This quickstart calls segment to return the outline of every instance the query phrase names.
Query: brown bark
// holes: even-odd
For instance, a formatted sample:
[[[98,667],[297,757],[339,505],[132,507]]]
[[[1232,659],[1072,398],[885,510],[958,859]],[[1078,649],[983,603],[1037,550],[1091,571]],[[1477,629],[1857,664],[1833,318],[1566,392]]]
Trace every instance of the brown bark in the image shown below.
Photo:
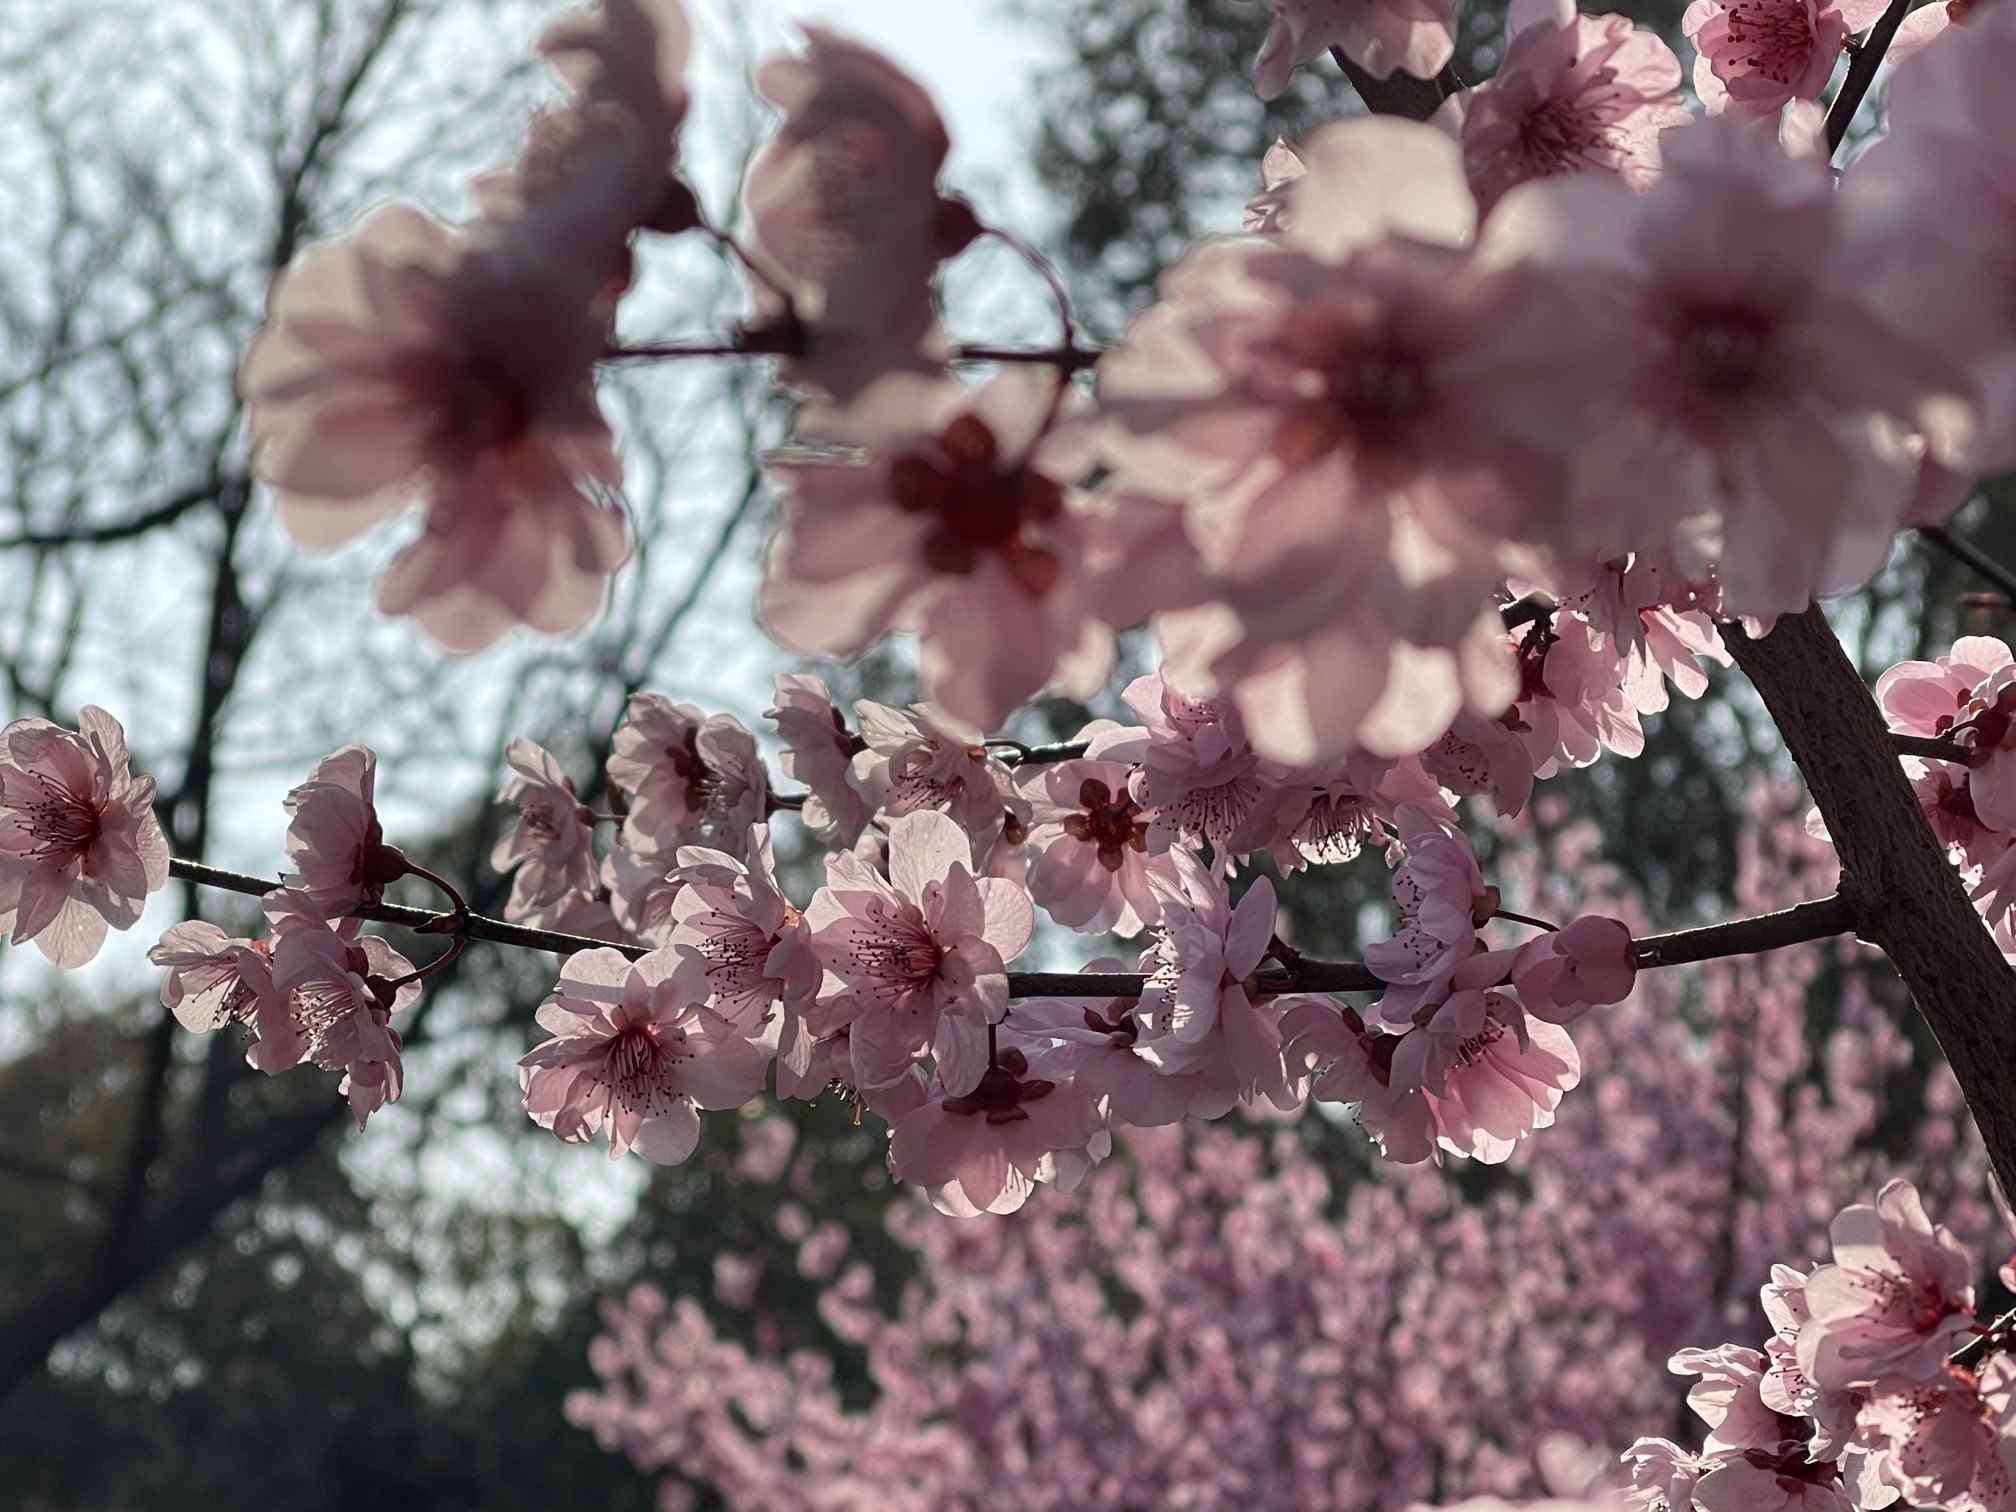
[[[2005,1189],[2016,1181],[2016,979],[1919,809],[1872,696],[1817,607],[1780,620],[1770,635],[1754,640],[1734,623],[1723,628],[1730,651],[1757,688],[1809,786],[1842,861],[1840,895],[1847,900],[1857,933],[1889,954],[1952,1067]]]

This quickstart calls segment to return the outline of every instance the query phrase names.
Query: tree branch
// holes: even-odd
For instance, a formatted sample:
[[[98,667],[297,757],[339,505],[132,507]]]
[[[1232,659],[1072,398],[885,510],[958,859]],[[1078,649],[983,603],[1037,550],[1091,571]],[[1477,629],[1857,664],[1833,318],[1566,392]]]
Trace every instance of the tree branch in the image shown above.
[[[1642,938],[1635,944],[1640,967],[1652,968],[1760,952],[1838,935],[1854,927],[1851,908],[1839,895],[1803,903],[1779,912]],[[615,948],[634,960],[648,953],[649,947],[526,927],[472,913],[466,920],[465,935],[469,939],[568,954],[587,949]],[[1138,974],[1009,972],[1010,995],[1017,997],[1061,996],[1097,998],[1140,995],[1148,978]],[[1292,971],[1261,977],[1267,992],[1347,992],[1384,990],[1385,983],[1359,962],[1325,962],[1302,957]],[[190,883],[259,897],[281,885],[275,880],[227,871],[176,857],[170,862],[172,875]],[[356,917],[439,934],[450,914],[381,903],[356,910]]]
[[[213,476],[170,495],[154,505],[124,519],[92,526],[28,530],[0,539],[0,551],[20,549],[46,549],[109,544],[133,538],[172,522],[218,495],[227,481]]]
[[[1889,7],[1871,28],[1855,51],[1841,89],[1829,109],[1825,123],[1825,133],[1830,156],[1839,149],[1850,125],[1869,89],[1895,35],[1911,6],[1913,0],[1891,0]]]
[[[1451,65],[1447,65],[1432,79],[1420,79],[1397,70],[1383,79],[1374,77],[1349,59],[1339,47],[1331,47],[1330,54],[1372,113],[1403,117],[1417,121],[1427,121],[1439,109],[1444,100],[1458,93],[1465,87]]]
[[[1919,536],[1958,560],[2016,603],[2016,574],[1965,539],[1942,526],[1925,526],[1918,529]]]
[[[2005,1190],[2016,1190],[2016,979],[1968,897],[1961,880],[1926,822],[1895,754],[1896,744],[1867,688],[1817,607],[1780,619],[1769,635],[1754,640],[1735,622],[1721,627],[1732,656],[1756,686],[1808,785],[1842,861],[1841,893],[1860,936],[1886,950],[1906,983],[1960,1083]]]

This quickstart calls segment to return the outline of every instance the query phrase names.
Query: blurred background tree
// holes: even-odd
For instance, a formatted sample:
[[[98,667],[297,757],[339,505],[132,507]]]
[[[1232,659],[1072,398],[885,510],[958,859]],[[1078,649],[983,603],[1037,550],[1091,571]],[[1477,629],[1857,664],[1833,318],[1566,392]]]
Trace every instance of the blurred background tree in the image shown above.
[[[369,611],[365,585],[391,540],[317,560],[289,548],[247,476],[232,377],[273,275],[299,247],[395,192],[453,213],[474,170],[510,154],[541,82],[529,56],[551,0],[30,0],[10,6],[0,57],[0,717],[69,717],[89,700],[122,714],[178,852],[270,874],[279,863],[280,797],[319,755],[361,737],[381,752],[381,801],[396,838],[495,905],[493,794],[507,738],[530,733],[587,781],[629,691],[646,686],[756,721],[779,656],[748,619],[767,504],[754,458],[783,429],[754,369],[680,365],[623,374],[608,385],[644,546],[591,632],[455,662]],[[17,951],[0,954],[0,1194],[0,1479],[25,1509],[235,1505],[249,1486],[274,1507],[323,1508],[378,1494],[398,1505],[482,1508],[548,1499],[649,1507],[652,1484],[559,1419],[562,1395],[585,1381],[598,1297],[645,1277],[676,1296],[736,1289],[735,1264],[760,1267],[763,1304],[720,1324],[752,1348],[824,1350],[850,1403],[873,1397],[867,1365],[820,1312],[824,1283],[799,1258],[811,1228],[836,1222],[892,1315],[918,1250],[889,1238],[880,1144],[837,1099],[787,1107],[790,1199],[779,1199],[779,1122],[721,1114],[691,1165],[666,1171],[561,1148],[522,1118],[513,1068],[551,961],[477,949],[431,986],[412,1027],[407,1098],[355,1140],[328,1079],[252,1075],[229,1035],[198,1044],[160,1011],[143,948],[178,916],[248,925],[244,900],[175,889],[92,973],[60,980]],[[1198,236],[1233,229],[1266,145],[1356,106],[1333,68],[1303,69],[1286,97],[1263,107],[1245,79],[1266,15],[1247,0],[991,0],[1002,27],[1034,33],[1060,61],[1033,78],[1024,147],[1050,197],[1031,236],[1057,256],[1097,337],[1114,340],[1164,267]],[[1661,926],[1731,912],[1750,777],[1784,760],[1741,679],[1655,720],[1647,756],[1555,780],[1563,823],[1584,815]],[[733,0],[691,0],[709,71],[689,141],[693,176],[721,219],[763,119],[744,82],[751,49],[784,33]],[[1868,671],[1950,640],[1974,582],[1949,559],[1907,544],[1882,579],[1835,610]],[[740,311],[735,275],[705,249],[678,245],[644,259],[633,335],[705,331]],[[1284,890],[1299,944],[1342,956],[1386,909],[1387,872],[1374,862],[1305,873]],[[1043,316],[1025,274],[978,253],[954,272],[954,319],[997,338]],[[915,682],[901,653],[825,672],[839,694],[907,702]],[[1306,1129],[1341,1205],[1372,1169],[1320,1119]],[[1088,714],[1118,715],[1117,683],[1094,709],[1045,701],[1015,734],[1068,737]],[[1489,5],[1467,16],[1458,72],[1488,76],[1501,20]],[[1963,521],[1990,553],[2016,561],[2011,514]],[[1514,1178],[1469,1172],[1452,1180],[1467,1199],[1507,1201]],[[1807,993],[1814,1045],[1833,1028],[1834,972]],[[1872,1138],[1914,1138],[1923,1114],[1913,1091]],[[780,824],[781,856],[801,896],[812,876],[793,831]],[[1964,628],[2007,631],[2005,612],[1971,609]],[[1632,11],[1672,34],[1676,4]]]

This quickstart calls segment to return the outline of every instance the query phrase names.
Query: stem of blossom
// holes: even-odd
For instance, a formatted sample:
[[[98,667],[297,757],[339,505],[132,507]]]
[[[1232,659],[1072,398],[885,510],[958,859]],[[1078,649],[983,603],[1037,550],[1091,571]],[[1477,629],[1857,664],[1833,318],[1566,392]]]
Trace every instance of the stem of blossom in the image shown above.
[[[1891,734],[1891,747],[1900,755],[1909,755],[1923,758],[1950,761],[1967,764],[1971,752],[1951,739],[1934,737],[1920,737],[1901,734]]]
[[[1912,0],[1892,0],[1890,5],[1855,49],[1841,89],[1829,109],[1825,123],[1825,133],[1830,158],[1839,148],[1851,123],[1868,91],[1897,31],[1911,7]]]
[[[2016,574],[1963,538],[1957,536],[1943,526],[1919,527],[1918,535],[1962,563],[1999,589],[2012,600],[2016,600]]]
[[[1529,925],[1548,932],[1558,932],[1559,926],[1545,920],[1500,907],[1495,910],[1494,917]]]
[[[450,939],[449,948],[435,960],[404,975],[387,981],[385,985],[394,990],[405,985],[423,980],[430,975],[446,968],[459,957],[466,945],[466,937],[458,934]]]
[[[1759,952],[1830,937],[1853,928],[1846,901],[1837,895],[1774,913],[1638,939],[1634,948],[1641,970]],[[634,960],[648,953],[648,947],[525,927],[471,913],[463,921],[456,938],[537,949],[567,956],[583,950],[614,948]],[[1136,974],[1008,972],[1010,997],[1139,997],[1149,978]],[[1361,963],[1320,961],[1301,956],[1293,972],[1263,976],[1261,988],[1268,993],[1382,991],[1386,984]],[[281,885],[273,879],[232,872],[179,857],[170,861],[171,875],[195,883],[260,898]],[[361,907],[354,916],[425,932],[440,932],[453,916],[399,905],[380,904]]]
[[[467,901],[456,887],[446,879],[428,868],[407,859],[406,868],[408,872],[429,882],[444,892],[452,902],[452,912],[446,915],[435,915],[435,923],[416,927],[417,932],[444,933],[460,936],[464,933],[471,915]]]
[[[769,807],[771,812],[786,811],[798,811],[802,809],[809,794],[803,792],[779,794],[773,791],[769,796]]]
[[[1464,86],[1451,65],[1447,65],[1432,79],[1419,79],[1397,69],[1385,78],[1376,78],[1351,61],[1339,47],[1331,47],[1331,56],[1372,112],[1425,121],[1433,115],[1445,99],[1462,91]]]
[[[1501,616],[1506,628],[1510,630],[1545,619],[1552,615],[1558,607],[1552,600],[1543,595],[1533,594],[1501,607]]]
[[[790,291],[781,285],[757,263],[745,248],[731,235],[702,220],[697,228],[731,255],[755,281],[771,291],[780,301],[785,323],[796,326],[798,322],[795,301]]]
[[[1989,1325],[1948,1357],[1952,1363],[1970,1367],[1976,1359],[2010,1342],[2011,1331],[2016,1329],[2016,1308],[1998,1317]]]
[[[565,956],[587,949],[612,948],[610,941],[558,932],[528,928],[470,912],[456,935],[465,939],[548,951]],[[262,897],[282,885],[277,880],[229,871],[176,857],[169,862],[172,877],[252,897]],[[413,907],[380,903],[356,909],[354,916],[365,920],[392,924],[419,932],[441,933],[456,916]],[[646,953],[642,947],[615,946],[633,959]]]
[[[612,347],[603,354],[604,362],[803,355],[803,332],[794,340],[788,327],[763,326],[739,332],[728,341],[672,341]],[[948,361],[1054,366],[1067,374],[1093,368],[1103,353],[1079,347],[1049,348],[1026,348],[955,344],[947,352]]]

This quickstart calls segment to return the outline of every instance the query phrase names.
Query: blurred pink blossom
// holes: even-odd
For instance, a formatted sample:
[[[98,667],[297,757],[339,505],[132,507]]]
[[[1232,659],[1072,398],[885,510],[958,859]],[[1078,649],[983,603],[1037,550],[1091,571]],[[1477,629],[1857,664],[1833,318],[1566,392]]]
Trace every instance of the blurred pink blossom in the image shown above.
[[[1262,100],[1273,100],[1286,91],[1294,68],[1317,59],[1334,46],[1370,75],[1384,79],[1397,69],[1423,79],[1434,77],[1453,55],[1456,29],[1455,0],[1267,0],[1274,21],[1251,68],[1254,87]]]
[[[629,535],[620,496],[621,469],[594,395],[593,366],[606,344],[593,282],[551,271],[575,266],[565,259],[529,265],[402,204],[374,211],[350,236],[307,249],[274,284],[264,326],[245,357],[238,384],[248,407],[255,472],[277,491],[283,521],[298,543],[315,548],[339,547],[416,500],[430,506],[423,533],[399,554],[380,583],[379,606],[389,614],[412,613],[431,636],[453,650],[481,649],[517,622],[551,633],[579,628],[600,605],[605,581],[629,554]]]
[[[785,120],[751,165],[742,191],[759,266],[788,292],[805,328],[806,352],[783,365],[784,381],[844,400],[891,367],[917,367],[934,325],[931,279],[940,261],[961,251],[980,231],[970,206],[940,194],[935,183],[950,146],[944,124],[928,93],[882,53],[822,27],[807,26],[805,57],[769,57],[755,70],[757,92],[784,112]]]
[[[1059,380],[1037,369],[1010,368],[976,392],[948,378],[900,374],[881,379],[845,409],[828,412],[820,437],[864,448],[867,461],[775,457],[769,471],[784,493],[784,509],[761,595],[762,622],[778,638],[803,651],[856,654],[892,628],[920,634],[927,696],[963,720],[990,729],[1049,683],[1084,699],[1102,686],[1113,656],[1108,615],[1131,612],[1133,594],[1114,597],[1107,584],[1127,571],[1141,510],[1116,493],[1095,501],[1070,489],[1091,462],[1090,433],[1079,426],[1052,430]]]

